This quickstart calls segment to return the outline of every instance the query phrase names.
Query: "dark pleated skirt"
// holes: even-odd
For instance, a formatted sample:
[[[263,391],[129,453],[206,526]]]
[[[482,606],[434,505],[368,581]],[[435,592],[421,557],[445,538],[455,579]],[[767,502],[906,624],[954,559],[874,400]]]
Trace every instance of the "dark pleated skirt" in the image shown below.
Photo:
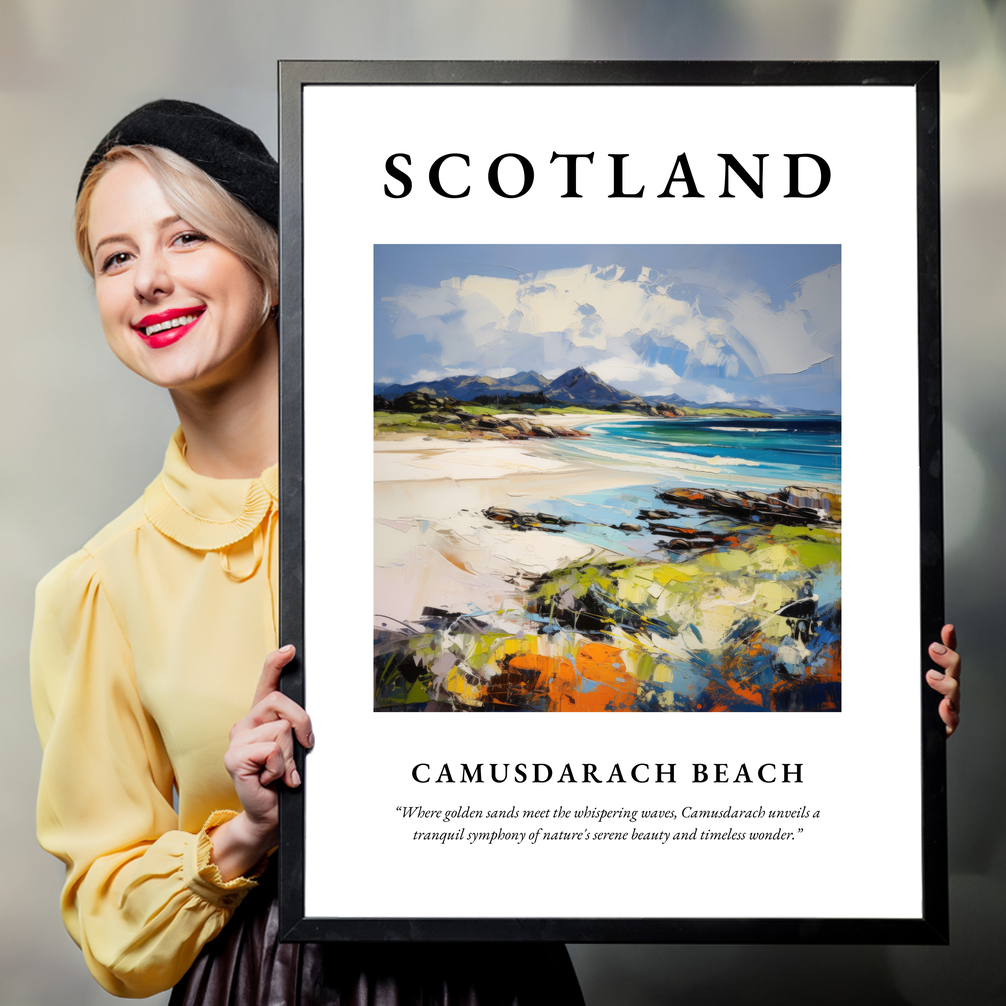
[[[583,1006],[583,998],[568,954],[563,944],[479,943],[278,943],[278,913],[273,869],[269,871],[258,888],[249,894],[221,934],[205,946],[184,979],[173,989],[169,1006]]]

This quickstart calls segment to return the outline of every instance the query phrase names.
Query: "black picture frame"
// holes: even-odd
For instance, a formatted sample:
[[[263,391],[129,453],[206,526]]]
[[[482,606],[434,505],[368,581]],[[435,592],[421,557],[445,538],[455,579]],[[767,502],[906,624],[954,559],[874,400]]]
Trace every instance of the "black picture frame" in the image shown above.
[[[280,61],[279,72],[281,194],[280,225],[281,448],[281,566],[280,641],[298,646],[298,656],[283,675],[282,690],[311,711],[309,672],[311,654],[304,646],[304,574],[306,561],[304,538],[304,387],[303,328],[302,97],[305,86],[380,85],[475,85],[498,88],[522,84],[620,87],[629,85],[790,87],[803,85],[881,88],[895,86],[914,88],[916,116],[918,297],[921,637],[918,641],[919,687],[922,711],[918,752],[922,769],[922,816],[918,831],[923,865],[921,913],[918,918],[366,918],[310,917],[305,914],[305,806],[311,798],[311,762],[300,749],[296,757],[304,784],[299,790],[282,790],[279,865],[281,933],[286,941],[522,941],[690,943],[938,944],[948,942],[948,906],[944,729],[937,715],[938,696],[926,686],[927,648],[944,623],[940,339],[939,76],[936,62],[514,62]]]

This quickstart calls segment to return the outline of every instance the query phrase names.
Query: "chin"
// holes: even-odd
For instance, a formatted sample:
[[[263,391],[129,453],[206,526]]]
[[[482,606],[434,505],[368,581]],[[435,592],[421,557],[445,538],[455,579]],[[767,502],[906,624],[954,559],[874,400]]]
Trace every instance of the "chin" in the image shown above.
[[[213,368],[206,368],[190,361],[176,360],[159,362],[152,366],[150,360],[124,361],[132,371],[150,383],[167,390],[181,389],[199,383],[204,383],[209,373]]]

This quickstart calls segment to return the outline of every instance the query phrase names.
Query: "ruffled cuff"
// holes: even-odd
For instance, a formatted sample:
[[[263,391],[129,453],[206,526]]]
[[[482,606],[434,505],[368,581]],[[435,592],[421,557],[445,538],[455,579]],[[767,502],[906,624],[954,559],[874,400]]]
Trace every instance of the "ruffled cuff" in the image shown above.
[[[208,834],[210,830],[236,817],[239,812],[232,810],[213,811],[194,841],[187,843],[183,857],[183,878],[187,887],[201,898],[222,909],[232,910],[238,906],[249,891],[257,886],[256,878],[262,874],[268,865],[267,855],[247,875],[224,881],[217,866],[211,860],[212,842]]]

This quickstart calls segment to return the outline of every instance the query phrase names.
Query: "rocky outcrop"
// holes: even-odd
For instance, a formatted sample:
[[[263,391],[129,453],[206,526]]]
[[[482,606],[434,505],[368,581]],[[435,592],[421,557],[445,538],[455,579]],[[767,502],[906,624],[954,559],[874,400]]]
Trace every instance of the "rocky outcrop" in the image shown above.
[[[397,397],[389,403],[388,411],[403,413],[428,413],[460,406],[458,401],[447,396],[435,396],[419,391],[411,391]],[[377,407],[376,403],[379,396],[375,396],[375,410]]]
[[[738,537],[705,529],[696,529],[667,523],[667,518],[674,516],[667,511],[657,510],[640,510],[639,518],[648,521],[648,532],[665,539],[663,547],[675,551],[684,551],[708,549],[722,544],[735,545]]]
[[[502,524],[514,530],[525,531],[537,529],[559,533],[567,526],[577,523],[571,520],[542,513],[521,512],[502,507],[492,506],[482,511],[483,515],[494,522]]]
[[[419,417],[422,424],[433,424],[444,427],[443,435],[433,431],[434,436],[455,437],[466,434],[469,439],[508,440],[524,440],[535,437],[552,438],[576,438],[590,436],[587,432],[544,420],[535,412],[495,415],[488,412],[468,411],[461,402],[446,396],[435,396],[423,391],[410,391],[389,402],[383,395],[374,395],[374,409],[379,412],[402,413]],[[411,423],[399,428],[392,424],[384,428],[394,432],[402,432],[416,429]]]
[[[691,488],[677,488],[657,495],[661,501],[683,507],[690,507],[711,515],[724,515],[747,523],[830,526],[839,526],[841,519],[841,500],[839,495],[825,488],[808,486],[789,486],[769,494],[753,491],[737,491]],[[675,513],[663,511],[648,511],[649,519],[675,518]]]
[[[496,506],[492,506],[482,511],[483,515],[494,522],[506,525],[511,529],[520,531],[541,530],[561,533],[566,527],[581,524],[588,524],[592,526],[607,527],[627,532],[641,532],[641,525],[632,523],[624,523],[617,525],[602,524],[597,522],[584,522],[542,513],[523,512]]]
[[[771,494],[690,488],[675,489],[659,494],[659,498],[669,503],[697,509],[712,516],[730,517],[747,526],[733,530],[687,527],[675,522],[682,516],[678,510],[644,509],[639,511],[638,519],[646,522],[647,532],[661,539],[664,549],[677,552],[696,552],[723,546],[736,547],[757,531],[751,525],[780,525],[831,528],[839,527],[841,509],[840,496],[818,487],[790,486]],[[494,506],[481,511],[488,519],[520,531],[538,530],[560,532],[571,525],[590,524],[631,533],[643,532],[643,524],[627,522],[612,524],[578,521],[542,513],[518,511]]]
[[[665,403],[647,404],[642,401],[595,406],[602,410],[622,414],[670,418],[676,418],[686,415],[682,410],[672,405]]]

